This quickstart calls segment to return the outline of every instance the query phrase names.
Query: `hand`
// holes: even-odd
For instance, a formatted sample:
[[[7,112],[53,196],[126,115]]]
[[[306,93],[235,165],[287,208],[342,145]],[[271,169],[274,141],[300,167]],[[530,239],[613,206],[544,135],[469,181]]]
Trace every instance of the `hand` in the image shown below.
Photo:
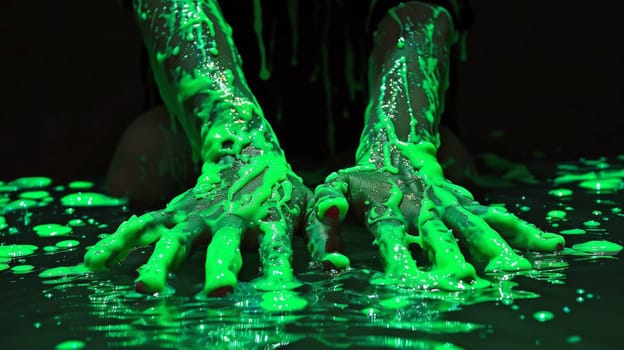
[[[291,263],[292,254],[291,235],[297,227],[310,192],[293,172],[283,157],[270,151],[260,151],[249,146],[241,156],[225,156],[216,163],[206,163],[195,187],[174,198],[165,208],[139,216],[134,216],[120,225],[116,232],[100,241],[86,253],[84,259],[86,266],[94,270],[108,268],[124,259],[132,249],[155,244],[154,250],[146,264],[138,269],[137,290],[148,293],[160,291],[165,287],[167,275],[187,258],[193,249],[203,242],[210,242],[207,248],[204,293],[218,295],[228,292],[235,286],[242,263],[240,248],[241,241],[247,234],[259,242],[263,276],[255,283],[258,288],[267,290],[289,288],[299,285],[293,274]]]
[[[464,247],[472,259],[486,264],[485,272],[512,271],[531,269],[530,262],[516,253],[512,248],[551,251],[562,249],[565,242],[562,236],[545,232],[507,212],[504,208],[484,206],[476,202],[468,190],[452,183],[445,178],[433,152],[420,149],[418,145],[402,144],[401,155],[414,155],[411,159],[402,156],[392,162],[379,159],[331,174],[315,191],[313,204],[308,212],[308,224],[306,231],[309,242],[308,247],[314,260],[340,268],[349,265],[349,260],[338,252],[340,245],[338,234],[338,227],[350,209],[373,235],[384,263],[385,277],[381,282],[418,287],[453,290],[484,287],[490,284],[479,278],[473,265],[466,260],[460,246]],[[416,243],[426,254],[430,268],[426,270],[418,267],[409,248]]]

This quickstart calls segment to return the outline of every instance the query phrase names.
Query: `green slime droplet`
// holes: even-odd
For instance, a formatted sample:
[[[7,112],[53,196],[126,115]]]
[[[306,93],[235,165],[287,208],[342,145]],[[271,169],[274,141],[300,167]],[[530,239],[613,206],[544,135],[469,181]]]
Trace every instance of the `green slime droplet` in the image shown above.
[[[23,199],[27,199],[40,200],[50,196],[49,192],[41,190],[42,191],[32,191],[24,192],[19,195],[19,197]]]
[[[89,181],[74,181],[68,184],[68,188],[73,189],[89,189],[93,187],[94,185],[94,183]]]
[[[600,222],[593,220],[587,220],[589,221],[585,221],[584,224],[587,227],[596,227],[600,226]]]
[[[72,219],[68,221],[68,225],[72,226],[73,227],[81,227],[86,225],[86,224],[82,219],[78,218],[74,219]]]
[[[574,229],[569,229],[560,231],[560,234],[569,235],[576,235],[585,234],[586,232],[585,230],[577,228],[572,228]]]
[[[17,265],[11,268],[11,269],[14,274],[23,274],[31,272],[33,269],[34,271],[34,266],[32,265]]]
[[[557,188],[559,189],[554,189],[549,191],[548,194],[557,197],[564,197],[571,196],[573,193],[573,191],[569,189],[565,188]]]
[[[64,240],[56,243],[56,247],[63,248],[70,248],[78,246],[80,243],[79,241],[75,240]]]
[[[77,349],[81,349],[85,347],[85,343],[83,341],[77,340],[67,340],[65,341],[60,343],[56,345],[55,350],[66,350]]]
[[[20,200],[16,200],[7,204],[4,208],[4,212],[9,212],[11,211],[27,209],[37,207],[39,206],[39,203],[36,201],[28,199],[22,199]]]
[[[596,191],[607,191],[609,192],[617,190],[621,188],[623,183],[621,179],[615,178],[607,178],[603,179],[588,180],[580,183],[579,184],[580,187]]]
[[[38,276],[42,278],[49,278],[65,276],[72,275],[78,275],[85,274],[91,272],[84,264],[80,264],[75,266],[63,266],[47,269],[41,272]]]
[[[41,237],[67,236],[71,234],[72,230],[70,227],[65,226],[57,224],[44,224],[42,225],[38,225],[33,228],[36,233]]]
[[[552,210],[547,213],[547,218],[550,219],[563,219],[565,218],[567,214],[565,211],[559,210]]]
[[[16,189],[42,188],[48,186],[52,183],[52,179],[45,177],[23,177],[14,180],[7,185],[12,186]]]
[[[30,255],[34,253],[34,251],[38,249],[38,247],[34,245],[13,244],[13,245],[0,246],[0,258],[5,258],[3,257],[10,258],[21,257]]]
[[[92,192],[87,192],[83,193],[76,193],[67,195],[61,198],[61,202],[63,206],[80,207],[103,206],[118,206],[126,204],[126,200],[121,198],[115,198],[107,196],[103,194]]]
[[[582,338],[580,336],[576,335],[571,335],[573,336],[569,336],[566,340],[567,343],[571,344],[575,344],[581,342]]]
[[[551,320],[554,318],[554,314],[552,312],[548,311],[538,311],[534,313],[533,316],[537,321],[542,322],[546,322]]]
[[[2,216],[0,216],[0,230],[1,230],[5,229],[9,227],[7,223],[5,218]]]
[[[597,254],[615,254],[621,251],[623,247],[619,244],[604,240],[596,240],[594,241],[589,241],[582,243],[576,244],[571,247],[574,249],[583,252]]]

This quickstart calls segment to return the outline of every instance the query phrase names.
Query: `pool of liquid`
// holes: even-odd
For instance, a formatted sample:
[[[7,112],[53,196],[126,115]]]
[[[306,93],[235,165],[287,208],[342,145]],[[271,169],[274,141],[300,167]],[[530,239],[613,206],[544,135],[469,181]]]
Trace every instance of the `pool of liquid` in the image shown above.
[[[563,163],[537,162],[530,167],[540,180],[539,184],[481,189],[485,202],[500,205],[547,231],[565,233],[567,244],[562,252],[549,254],[525,252],[534,265],[534,270],[517,273],[488,275],[493,287],[473,292],[453,292],[412,290],[372,284],[368,282],[380,271],[379,257],[370,236],[364,229],[349,225],[342,230],[347,254],[353,267],[340,273],[330,273],[309,265],[308,255],[301,239],[295,239],[295,269],[304,286],[293,291],[267,293],[254,290],[249,282],[258,276],[258,254],[246,253],[239,284],[231,295],[223,298],[200,297],[204,254],[196,253],[171,276],[169,289],[156,295],[144,295],[134,292],[135,269],[148,259],[150,247],[136,251],[122,264],[108,272],[88,273],[71,267],[81,262],[86,248],[98,240],[98,236],[112,232],[122,220],[138,212],[118,201],[99,202],[88,194],[100,189],[87,181],[63,183],[41,179],[6,180],[0,184],[0,205],[3,213],[0,219],[0,268],[2,311],[0,330],[2,348],[45,349],[111,348],[260,349],[288,348],[301,349],[348,348],[456,349],[519,349],[536,348],[613,349],[621,347],[624,306],[624,266],[618,246],[624,242],[622,202],[624,156]],[[303,303],[308,305],[300,311],[281,311]],[[64,196],[82,192],[81,200]]]

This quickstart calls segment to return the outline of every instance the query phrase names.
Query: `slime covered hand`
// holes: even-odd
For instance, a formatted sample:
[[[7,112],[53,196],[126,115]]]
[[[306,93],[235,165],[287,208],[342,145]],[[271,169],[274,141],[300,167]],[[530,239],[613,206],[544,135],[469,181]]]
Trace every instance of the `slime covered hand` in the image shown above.
[[[365,115],[364,127],[356,156],[356,166],[332,174],[315,191],[312,208],[308,212],[307,235],[312,258],[339,267],[348,266],[349,260],[339,252],[338,226],[350,209],[373,235],[384,263],[385,275],[380,282],[414,287],[456,289],[478,288],[489,284],[478,278],[475,268],[465,259],[464,252],[468,252],[472,260],[486,263],[485,271],[514,271],[531,268],[529,261],[515,253],[513,248],[551,251],[563,247],[564,241],[561,236],[544,232],[500,208],[480,205],[467,190],[446,180],[436,156],[440,144],[439,125],[445,102],[451,48],[457,37],[451,16],[444,7],[420,2],[406,2],[392,9],[378,24],[369,65],[370,100]],[[414,244],[419,245],[426,256],[418,267],[409,247]]]
[[[272,129],[248,86],[242,70],[242,62],[233,41],[231,28],[224,18],[217,0],[134,0],[133,7],[161,96],[174,123],[185,132],[193,153],[193,159],[202,165],[202,172],[195,187],[175,199],[163,210],[132,218],[120,226],[117,231],[97,244],[85,256],[86,265],[97,270],[122,260],[132,248],[155,243],[154,252],[146,264],[139,269],[138,288],[146,292],[161,290],[166,282],[167,273],[182,262],[197,242],[210,241],[207,250],[205,292],[223,291],[233,287],[242,263],[239,247],[244,235],[250,234],[259,239],[263,278],[255,285],[262,289],[282,289],[298,285],[292,273],[290,238],[302,213],[309,191],[292,171]]]
[[[451,290],[483,287],[489,284],[479,278],[473,265],[464,258],[463,250],[468,252],[475,262],[485,262],[485,272],[512,271],[530,269],[531,265],[528,260],[518,255],[512,248],[551,251],[563,248],[564,241],[561,236],[544,232],[500,208],[484,206],[475,201],[469,191],[446,180],[433,152],[434,148],[426,143],[417,144],[397,143],[398,155],[394,162],[395,166],[387,166],[382,159],[369,159],[369,163],[342,170],[329,176],[315,191],[314,208],[310,210],[307,231],[311,253],[314,259],[330,263],[335,267],[342,267],[348,264],[348,259],[335,251],[339,248],[337,232],[339,224],[350,209],[373,235],[384,263],[385,275],[382,282],[413,287],[440,288]],[[410,248],[413,244],[419,246],[426,255],[425,269],[417,265]]]
[[[224,156],[216,163],[206,163],[195,187],[173,199],[165,209],[130,218],[119,227],[116,232],[100,241],[85,254],[85,264],[95,270],[106,268],[122,260],[134,248],[155,244],[153,253],[145,265],[138,269],[137,290],[144,292],[155,292],[164,289],[168,273],[183,262],[195,247],[209,240],[206,256],[204,293],[220,294],[234,287],[242,262],[240,245],[244,235],[252,235],[251,239],[259,241],[264,276],[256,283],[259,289],[274,289],[289,288],[298,285],[291,268],[292,253],[290,238],[310,192],[282,159],[250,147],[243,152],[243,157]]]

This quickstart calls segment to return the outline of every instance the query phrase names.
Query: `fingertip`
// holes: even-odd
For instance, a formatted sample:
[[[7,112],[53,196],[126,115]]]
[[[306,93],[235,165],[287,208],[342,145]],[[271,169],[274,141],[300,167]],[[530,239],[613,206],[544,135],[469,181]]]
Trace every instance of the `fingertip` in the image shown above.
[[[317,205],[317,212],[318,218],[327,223],[334,223],[343,221],[347,213],[348,209],[348,204],[347,200],[343,197],[333,197],[320,201]]]
[[[324,218],[327,220],[337,221],[339,218],[339,211],[338,207],[334,205],[327,209],[324,215]]]
[[[141,281],[140,281],[135,284],[135,290],[136,292],[144,294],[148,294],[149,293],[145,284]]]
[[[333,270],[341,270],[350,267],[350,261],[345,255],[335,252],[331,253],[327,253],[321,260],[324,269],[328,271]]]
[[[233,287],[229,286],[224,286],[213,290],[207,293],[208,296],[213,297],[224,297],[229,294],[233,293]]]

